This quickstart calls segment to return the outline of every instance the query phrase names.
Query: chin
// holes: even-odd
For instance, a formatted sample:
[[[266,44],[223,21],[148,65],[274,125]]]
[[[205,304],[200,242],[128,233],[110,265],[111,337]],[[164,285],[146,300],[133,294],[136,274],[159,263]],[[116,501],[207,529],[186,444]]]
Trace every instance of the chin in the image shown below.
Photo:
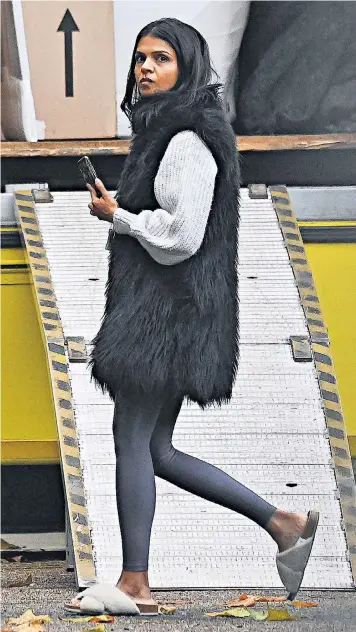
[[[152,96],[155,92],[156,91],[144,89],[143,90],[139,88],[140,95],[141,97]]]

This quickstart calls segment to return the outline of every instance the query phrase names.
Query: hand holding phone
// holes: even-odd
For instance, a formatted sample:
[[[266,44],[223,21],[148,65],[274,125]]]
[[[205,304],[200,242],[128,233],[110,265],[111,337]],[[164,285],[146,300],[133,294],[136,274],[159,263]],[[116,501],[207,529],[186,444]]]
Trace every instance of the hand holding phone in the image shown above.
[[[88,156],[83,156],[78,162],[78,166],[86,183],[91,185],[95,190],[98,198],[102,198],[102,195],[95,185],[95,180],[97,177],[95,170]]]
[[[92,164],[87,156],[85,156],[78,161],[79,168],[87,185],[90,190],[92,201],[88,205],[91,214],[99,219],[112,223],[115,211],[118,207],[118,204],[114,197],[107,191],[103,183],[97,176]]]

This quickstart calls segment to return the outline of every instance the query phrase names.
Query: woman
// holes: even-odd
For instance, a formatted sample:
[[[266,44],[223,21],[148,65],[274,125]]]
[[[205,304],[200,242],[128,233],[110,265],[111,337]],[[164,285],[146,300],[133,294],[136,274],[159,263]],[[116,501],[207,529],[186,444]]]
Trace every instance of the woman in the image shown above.
[[[212,71],[207,43],[195,29],[175,19],[162,19],[147,26],[139,33],[135,45],[122,108],[131,121],[134,136],[115,199],[110,196],[101,182],[97,181],[100,199],[91,187],[91,215],[112,223],[109,272],[104,320],[95,339],[91,362],[93,379],[116,401],[113,428],[117,461],[117,502],[123,550],[123,569],[116,587],[97,585],[80,594],[70,605],[70,609],[93,612],[157,614],[157,606],[150,592],[147,570],[151,527],[155,508],[155,475],[197,495],[248,517],[267,531],[278,545],[277,563],[282,580],[292,599],[298,591],[310,553],[318,521],[317,512],[309,512],[308,516],[284,512],[274,507],[217,468],[176,450],[172,445],[172,434],[184,397],[199,404],[200,408],[230,400],[238,359],[237,312],[237,245],[239,169],[234,135],[225,117],[219,95],[219,86],[211,83]]]

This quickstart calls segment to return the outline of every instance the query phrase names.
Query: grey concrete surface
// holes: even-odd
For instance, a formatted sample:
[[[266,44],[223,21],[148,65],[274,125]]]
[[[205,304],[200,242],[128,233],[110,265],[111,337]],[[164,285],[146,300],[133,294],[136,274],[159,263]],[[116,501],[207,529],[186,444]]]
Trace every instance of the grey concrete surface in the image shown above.
[[[160,603],[169,604],[171,600],[185,600],[190,603],[179,605],[175,614],[151,618],[137,617],[117,617],[114,624],[106,624],[105,628],[107,632],[120,630],[150,632],[160,632],[193,630],[197,632],[209,631],[226,632],[240,628],[254,632],[267,626],[269,632],[288,630],[288,632],[352,632],[356,631],[356,592],[327,592],[301,591],[297,599],[312,600],[318,602],[318,607],[310,609],[291,609],[301,618],[294,622],[256,622],[249,619],[215,618],[211,619],[204,613],[224,609],[226,602],[239,596],[244,590],[223,591],[184,591],[156,592],[156,597]],[[17,562],[2,562],[2,621],[11,616],[19,616],[28,608],[32,608],[36,614],[49,614],[53,621],[47,626],[48,632],[75,631],[81,632],[91,626],[87,624],[68,624],[58,618],[65,615],[62,604],[75,594],[74,573],[68,573],[64,562],[21,563]],[[30,573],[32,577],[32,584],[28,587],[8,587],[10,583],[16,583],[25,579]],[[272,594],[270,590],[262,594]]]

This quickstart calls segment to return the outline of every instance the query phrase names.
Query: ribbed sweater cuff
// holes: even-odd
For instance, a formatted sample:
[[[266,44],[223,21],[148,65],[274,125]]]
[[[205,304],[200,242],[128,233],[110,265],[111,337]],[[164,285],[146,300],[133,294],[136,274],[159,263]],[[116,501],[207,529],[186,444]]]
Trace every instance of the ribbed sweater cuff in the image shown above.
[[[130,234],[131,228],[132,214],[129,212],[121,208],[115,210],[113,218],[113,226],[116,233],[123,234]]]

